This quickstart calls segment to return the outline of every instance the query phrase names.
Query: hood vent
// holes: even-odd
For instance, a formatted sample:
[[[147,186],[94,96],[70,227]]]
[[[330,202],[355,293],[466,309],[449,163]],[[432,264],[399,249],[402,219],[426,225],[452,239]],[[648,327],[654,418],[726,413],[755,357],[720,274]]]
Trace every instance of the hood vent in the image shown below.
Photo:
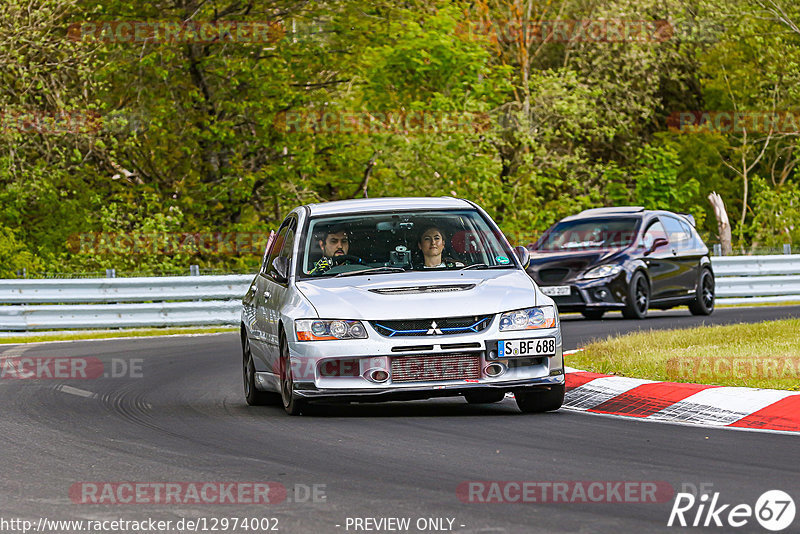
[[[439,293],[459,291],[469,290],[474,288],[477,284],[455,284],[451,285],[442,285],[420,286],[373,289],[368,290],[378,294],[387,295],[404,295],[411,294],[434,293]]]

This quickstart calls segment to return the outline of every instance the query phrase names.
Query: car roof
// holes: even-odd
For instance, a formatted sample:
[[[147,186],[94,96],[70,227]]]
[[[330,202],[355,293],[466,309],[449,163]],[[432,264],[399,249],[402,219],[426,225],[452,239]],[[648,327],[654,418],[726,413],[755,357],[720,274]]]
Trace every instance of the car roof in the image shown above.
[[[341,214],[362,211],[388,211],[422,209],[461,209],[474,207],[466,200],[449,197],[386,197],[388,198],[358,199],[326,202],[307,205],[311,216]]]
[[[571,221],[580,219],[603,218],[612,218],[639,217],[647,215],[651,216],[666,215],[674,216],[685,219],[694,226],[694,218],[689,214],[664,210],[648,210],[643,207],[637,206],[624,206],[622,207],[608,207],[587,209],[577,214],[563,218],[562,221]]]

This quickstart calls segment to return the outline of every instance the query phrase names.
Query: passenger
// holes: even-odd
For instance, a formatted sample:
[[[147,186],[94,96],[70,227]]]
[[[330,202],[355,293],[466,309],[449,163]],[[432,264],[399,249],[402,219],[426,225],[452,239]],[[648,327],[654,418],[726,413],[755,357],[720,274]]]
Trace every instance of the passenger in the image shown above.
[[[424,229],[420,235],[418,241],[418,247],[422,253],[424,261],[423,268],[463,267],[464,264],[451,258],[443,257],[444,250],[446,241],[444,232],[435,226],[429,226]]]

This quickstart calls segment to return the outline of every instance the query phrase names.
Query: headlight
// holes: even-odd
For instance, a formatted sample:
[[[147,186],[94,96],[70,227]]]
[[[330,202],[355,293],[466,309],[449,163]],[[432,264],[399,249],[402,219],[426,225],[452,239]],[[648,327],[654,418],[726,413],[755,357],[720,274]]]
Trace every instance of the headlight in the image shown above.
[[[556,314],[554,306],[544,306],[508,312],[501,315],[499,327],[500,331],[506,331],[549,328],[556,327]]]
[[[600,265],[602,266],[595,267],[586,272],[583,276],[584,279],[593,279],[606,277],[610,276],[615,275],[622,271],[622,267],[620,265],[612,264]]]
[[[326,320],[313,319],[309,320],[298,320],[295,322],[297,338],[298,341],[312,341],[327,340],[350,339],[364,339],[368,337],[366,330],[361,321],[353,320]]]

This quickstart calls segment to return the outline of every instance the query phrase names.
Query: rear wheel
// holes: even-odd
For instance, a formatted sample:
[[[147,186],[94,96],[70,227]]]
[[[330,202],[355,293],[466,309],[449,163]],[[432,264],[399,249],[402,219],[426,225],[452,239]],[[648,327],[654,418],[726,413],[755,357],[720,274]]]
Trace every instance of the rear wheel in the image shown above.
[[[243,348],[243,377],[245,397],[248,405],[263,405],[278,404],[279,399],[279,395],[273,392],[269,392],[261,391],[256,388],[255,381],[256,373],[252,353],[250,347],[249,341],[245,335],[242,342]]]
[[[628,293],[625,306],[622,311],[623,316],[628,319],[642,319],[646,317],[649,306],[650,290],[649,284],[646,277],[642,271],[637,271],[632,278],[628,289]]]
[[[557,410],[562,406],[564,400],[565,390],[565,385],[553,385],[549,390],[541,390],[543,391],[531,390],[525,391],[519,390],[514,392],[516,402],[520,410],[524,413],[540,413]]]
[[[282,403],[287,414],[293,416],[300,415],[306,407],[306,402],[302,399],[295,396],[291,361],[287,342],[284,336],[281,336],[280,345],[280,378]]]
[[[709,269],[702,269],[696,292],[695,300],[689,304],[689,310],[694,315],[709,315],[713,312],[715,303],[715,284],[713,275]]]
[[[469,404],[486,404],[500,402],[505,396],[505,392],[501,391],[477,391],[471,392],[464,393],[464,397]]]
[[[582,311],[581,314],[587,319],[594,320],[598,320],[602,318],[606,310],[600,310],[588,309]]]

